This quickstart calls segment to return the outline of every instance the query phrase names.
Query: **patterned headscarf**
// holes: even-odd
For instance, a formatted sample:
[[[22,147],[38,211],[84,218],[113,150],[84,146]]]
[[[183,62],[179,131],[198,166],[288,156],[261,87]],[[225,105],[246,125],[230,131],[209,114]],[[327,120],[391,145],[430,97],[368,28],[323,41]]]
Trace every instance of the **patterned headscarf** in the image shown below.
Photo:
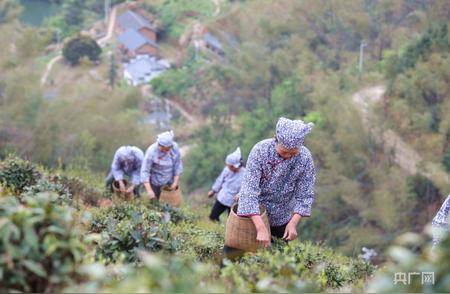
[[[171,131],[167,131],[162,133],[157,136],[157,143],[162,146],[167,147],[171,147],[173,144],[174,133],[171,129]]]
[[[225,162],[227,165],[231,165],[235,167],[235,168],[239,168],[241,164],[241,151],[239,146],[235,151],[227,156]]]
[[[292,120],[282,117],[278,121],[276,127],[276,136],[280,144],[287,149],[291,149],[298,148],[303,145],[305,136],[310,133],[313,127],[314,123],[309,123],[305,124],[302,120]]]

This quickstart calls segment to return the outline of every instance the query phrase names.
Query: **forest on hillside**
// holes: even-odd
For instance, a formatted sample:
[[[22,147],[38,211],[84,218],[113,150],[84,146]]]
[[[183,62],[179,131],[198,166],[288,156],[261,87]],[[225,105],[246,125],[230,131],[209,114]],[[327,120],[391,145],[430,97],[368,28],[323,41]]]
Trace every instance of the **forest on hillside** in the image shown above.
[[[190,151],[183,158],[185,169],[181,179],[187,205],[180,214],[189,213],[188,205],[199,207],[206,217],[209,204],[206,194],[223,167],[224,157],[240,145],[245,160],[256,142],[274,136],[276,121],[282,116],[314,123],[315,127],[304,143],[312,153],[317,171],[316,196],[311,218],[300,222],[299,239],[306,242],[289,249],[301,260],[320,251],[316,245],[331,247],[337,259],[322,272],[318,284],[297,285],[288,278],[270,277],[267,283],[250,282],[259,257],[249,257],[243,270],[231,265],[225,270],[230,283],[241,291],[321,291],[353,284],[365,290],[374,268],[356,262],[363,246],[378,251],[377,264],[389,265],[391,270],[408,268],[408,262],[399,261],[394,265],[388,249],[394,242],[401,243],[411,260],[434,259],[427,255],[428,236],[421,235],[450,191],[450,116],[450,96],[449,38],[450,2],[442,0],[359,0],[339,1],[243,0],[239,1],[179,0],[112,1],[111,6],[131,5],[145,12],[157,27],[161,55],[171,62],[171,68],[146,84],[154,96],[176,103],[191,116],[191,120],[176,111],[168,127],[145,123],[150,103],[141,88],[127,85],[122,78],[120,56],[116,55],[118,44],[113,41],[103,47],[97,63],[84,57],[76,66],[64,61],[55,64],[45,85],[40,82],[50,61],[59,54],[55,47],[61,45],[94,27],[104,28],[105,0],[46,0],[57,8],[37,26],[31,26],[18,20],[26,7],[14,0],[0,0],[0,85],[0,159],[7,163],[11,154],[32,162],[46,173],[77,177],[90,192],[70,191],[72,199],[88,193],[99,199],[103,197],[103,178],[109,170],[115,149],[126,144],[137,146],[144,150],[155,141],[156,135],[169,127],[174,130],[176,141]],[[144,274],[166,275],[144,261],[154,258],[166,267],[184,271],[199,271],[199,279],[211,286],[210,291],[231,290],[227,284],[214,287],[217,281],[206,281],[200,272],[209,270],[186,263],[182,258],[188,256],[202,262],[216,254],[222,240],[223,226],[208,224],[194,216],[181,216],[184,227],[198,238],[190,239],[170,221],[156,230],[164,245],[152,243],[150,250],[170,255],[180,251],[180,261],[143,255],[143,272],[132,269],[130,283],[141,281]],[[29,200],[31,194],[46,191],[37,179],[26,191],[10,190],[13,199],[0,209],[1,218],[11,216],[17,201],[30,208],[53,201],[76,209],[75,218],[90,210],[79,204],[51,199]],[[95,253],[92,259],[103,264],[127,264],[139,261],[138,255],[118,257],[120,246],[113,248],[101,241],[93,252],[91,244],[82,250]],[[198,30],[214,35],[223,44],[223,54],[217,55],[197,48],[194,41]],[[354,95],[376,87],[384,87],[380,100],[366,108],[355,102]],[[112,281],[86,284],[86,291],[100,290],[136,291],[105,273]],[[94,223],[83,225],[82,232],[101,233],[102,217],[112,212],[93,207]],[[160,218],[164,208],[143,206],[141,213],[149,218],[144,225],[152,226],[151,220]],[[200,242],[201,236],[212,238],[211,246],[200,252],[189,252],[190,242]],[[118,201],[117,207],[131,219],[136,206]],[[147,290],[183,291],[187,288],[154,288],[152,283]],[[399,240],[398,236],[411,231],[417,239]],[[39,276],[41,267],[29,263],[26,267]],[[355,270],[339,273],[341,263]],[[170,244],[168,235],[178,236],[179,243]],[[194,287],[191,281],[178,281],[182,287]],[[291,270],[309,279],[304,270],[296,268]],[[63,198],[54,183],[50,190]],[[436,264],[436,272],[445,273],[445,268]],[[412,167],[400,163],[403,155]],[[448,252],[442,251],[442,258],[448,258]],[[11,168],[3,162],[3,171]],[[38,182],[40,189],[31,189]],[[70,241],[77,236],[66,236]]]

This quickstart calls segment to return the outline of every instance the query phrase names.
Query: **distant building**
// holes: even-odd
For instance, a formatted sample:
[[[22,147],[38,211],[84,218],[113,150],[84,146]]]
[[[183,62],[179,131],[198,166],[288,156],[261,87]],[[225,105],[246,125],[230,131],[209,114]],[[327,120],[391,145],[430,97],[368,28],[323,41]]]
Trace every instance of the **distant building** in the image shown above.
[[[136,30],[134,31],[138,32],[143,35],[147,38],[156,42],[157,40],[157,29],[145,18],[141,15],[131,10],[128,10],[117,18],[118,25],[116,30],[119,35],[129,29]]]
[[[204,46],[211,51],[218,54],[218,55],[223,56],[225,55],[224,49],[222,44],[215,36],[210,33],[206,32],[208,33],[205,33],[203,38]]]
[[[132,29],[128,29],[120,35],[119,35],[118,39],[121,44],[120,48],[123,54],[127,56],[128,58],[132,58],[138,55],[150,55],[157,56],[159,47],[157,43]]]
[[[124,64],[124,77],[128,84],[135,86],[148,82],[152,79],[160,74],[167,69],[170,68],[170,64],[166,61],[162,60],[158,60],[157,58],[145,55],[139,55],[135,58],[130,60],[128,63]]]

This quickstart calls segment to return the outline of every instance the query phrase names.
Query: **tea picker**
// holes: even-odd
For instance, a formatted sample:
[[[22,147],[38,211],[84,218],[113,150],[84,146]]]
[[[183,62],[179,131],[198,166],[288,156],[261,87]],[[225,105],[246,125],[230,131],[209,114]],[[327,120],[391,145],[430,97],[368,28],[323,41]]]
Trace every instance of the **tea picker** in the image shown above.
[[[158,135],[155,143],[149,146],[145,153],[144,159],[142,165],[140,175],[145,188],[150,199],[159,199],[162,193],[163,187],[167,186],[164,190],[177,191],[179,188],[179,179],[183,169],[181,158],[181,156],[178,145],[174,140],[174,135],[173,131],[168,131]]]
[[[115,153],[111,166],[111,170],[105,180],[105,186],[113,191],[121,192],[127,194],[133,194],[139,196],[140,180],[140,174],[141,166],[144,155],[142,151],[138,147],[132,146],[120,146]],[[129,177],[131,182],[131,186],[127,186],[129,182],[125,180],[125,176]]]
[[[292,120],[282,117],[277,121],[275,138],[263,140],[255,145],[250,152],[239,196],[240,196],[236,216],[250,218],[256,230],[255,240],[265,247],[269,246],[271,236],[283,239],[287,241],[294,240],[297,236],[297,226],[301,218],[310,216],[314,197],[314,189],[316,173],[311,153],[304,145],[305,136],[311,132],[313,124],[304,122],[300,120]],[[262,207],[266,210],[270,229],[262,218]]]
[[[229,215],[232,204],[233,205],[235,196],[239,193],[243,176],[245,172],[245,167],[243,167],[241,152],[239,146],[235,151],[227,156],[225,160],[225,166],[221,173],[213,185],[211,191],[209,191],[208,196],[210,198],[217,194],[216,200],[209,216],[210,220],[218,222],[221,214],[227,210]]]
[[[450,194],[446,199],[442,205],[440,209],[432,221],[433,245],[433,247],[437,246],[445,236],[449,234],[450,230]]]

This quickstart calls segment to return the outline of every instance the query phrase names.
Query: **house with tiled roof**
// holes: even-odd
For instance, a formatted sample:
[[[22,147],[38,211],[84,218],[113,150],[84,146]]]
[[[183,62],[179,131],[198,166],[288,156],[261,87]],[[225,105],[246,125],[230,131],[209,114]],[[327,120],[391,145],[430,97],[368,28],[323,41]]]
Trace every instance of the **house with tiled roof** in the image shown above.
[[[122,14],[117,18],[117,34],[120,34],[124,32],[129,29],[131,29],[136,31],[143,35],[147,38],[156,42],[157,40],[157,30],[155,26],[151,22],[141,15],[136,12],[132,10],[128,10]]]
[[[170,64],[166,61],[145,55],[138,55],[137,57],[124,64],[124,77],[128,84],[135,86],[148,82],[152,79],[160,74],[164,71],[170,68]]]
[[[153,40],[146,37],[145,35],[141,34],[135,30],[130,28],[123,32],[122,34],[118,36],[118,40],[121,44],[120,46],[122,53],[128,57],[128,58],[132,58],[138,55],[148,55],[157,56],[159,47],[157,43]]]

